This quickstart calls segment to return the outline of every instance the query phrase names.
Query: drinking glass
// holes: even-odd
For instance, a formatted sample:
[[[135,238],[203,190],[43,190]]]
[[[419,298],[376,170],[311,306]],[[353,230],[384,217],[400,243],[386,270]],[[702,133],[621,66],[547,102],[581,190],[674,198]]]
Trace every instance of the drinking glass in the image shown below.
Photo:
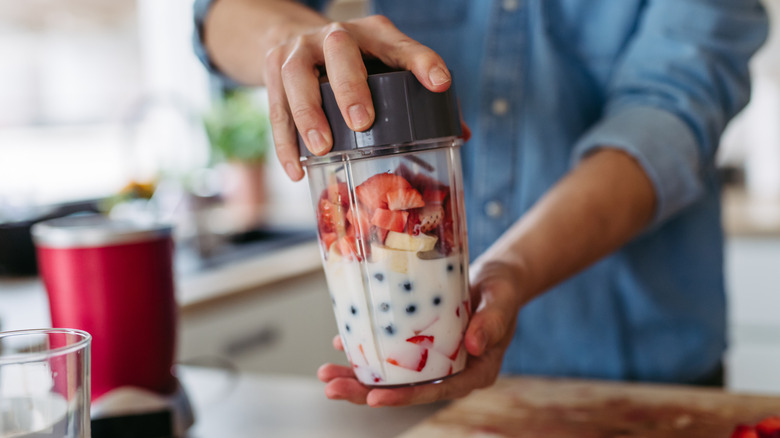
[[[90,438],[90,352],[91,336],[86,332],[73,329],[33,329],[14,331],[0,332],[0,438]]]

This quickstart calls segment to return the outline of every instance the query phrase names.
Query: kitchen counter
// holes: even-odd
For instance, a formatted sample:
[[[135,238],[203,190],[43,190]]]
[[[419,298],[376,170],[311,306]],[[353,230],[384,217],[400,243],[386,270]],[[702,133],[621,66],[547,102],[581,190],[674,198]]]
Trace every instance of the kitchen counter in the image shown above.
[[[325,438],[393,438],[428,417],[443,407],[444,403],[422,406],[398,408],[374,408],[326,399],[323,389],[324,384],[313,378],[232,373],[222,370],[199,367],[185,366],[178,369],[178,374],[191,399],[197,420],[188,433],[188,438],[252,438],[259,437],[292,438],[310,437]]]
[[[345,438],[354,437],[447,438],[470,437],[521,437],[592,438],[627,436],[668,438],[727,437],[739,423],[754,424],[768,416],[780,414],[780,398],[732,393],[716,389],[679,386],[531,377],[503,377],[490,387],[453,402],[402,408],[372,408],[326,399],[322,383],[312,378],[233,374],[223,370],[186,366],[178,370],[194,406],[197,421],[187,436],[192,438],[273,436],[278,438],[291,437]]]

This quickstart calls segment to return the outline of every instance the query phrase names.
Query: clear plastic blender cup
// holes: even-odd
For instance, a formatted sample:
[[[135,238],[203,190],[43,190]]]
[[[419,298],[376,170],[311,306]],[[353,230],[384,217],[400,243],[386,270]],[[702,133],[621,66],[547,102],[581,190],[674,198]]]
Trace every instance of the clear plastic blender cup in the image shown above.
[[[467,354],[463,345],[463,337],[471,312],[468,288],[468,257],[460,159],[461,129],[454,92],[434,93],[426,90],[410,72],[394,72],[368,76],[368,81],[376,113],[375,124],[366,132],[353,132],[345,125],[328,83],[322,84],[323,106],[334,136],[334,149],[325,156],[312,156],[301,143],[302,162],[306,168],[317,221],[323,263],[337,323],[346,354],[358,379],[366,385],[379,386],[406,385],[436,381],[459,372],[465,367]]]

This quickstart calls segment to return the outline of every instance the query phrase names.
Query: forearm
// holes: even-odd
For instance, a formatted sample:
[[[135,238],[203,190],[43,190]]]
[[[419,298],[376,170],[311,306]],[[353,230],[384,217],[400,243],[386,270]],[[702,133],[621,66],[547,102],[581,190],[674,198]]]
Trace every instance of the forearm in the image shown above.
[[[603,148],[586,157],[478,259],[476,266],[486,266],[493,262],[499,262],[518,271],[520,300],[524,303],[622,246],[651,222],[657,199],[652,184],[642,168],[632,157],[621,151]]]
[[[308,8],[294,1],[286,0],[219,0],[214,3],[204,23],[204,43],[213,63],[224,73],[239,82],[249,85],[265,85],[265,55],[272,48],[296,36],[322,26],[328,22],[327,18]]]

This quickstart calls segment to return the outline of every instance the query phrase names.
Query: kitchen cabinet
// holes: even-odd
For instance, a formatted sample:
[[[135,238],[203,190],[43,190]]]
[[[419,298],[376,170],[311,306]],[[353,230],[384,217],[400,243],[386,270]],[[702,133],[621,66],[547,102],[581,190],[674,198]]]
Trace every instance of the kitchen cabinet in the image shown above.
[[[730,344],[726,358],[727,386],[734,390],[780,394],[780,318],[780,236],[734,236],[729,239],[726,246],[726,277],[728,289],[729,309],[729,338]]]
[[[225,365],[251,372],[314,376],[318,367],[325,362],[346,363],[344,354],[332,348],[332,339],[337,330],[324,275],[322,268],[306,273],[225,297],[184,308],[180,316],[180,332],[177,358],[181,363]]]

